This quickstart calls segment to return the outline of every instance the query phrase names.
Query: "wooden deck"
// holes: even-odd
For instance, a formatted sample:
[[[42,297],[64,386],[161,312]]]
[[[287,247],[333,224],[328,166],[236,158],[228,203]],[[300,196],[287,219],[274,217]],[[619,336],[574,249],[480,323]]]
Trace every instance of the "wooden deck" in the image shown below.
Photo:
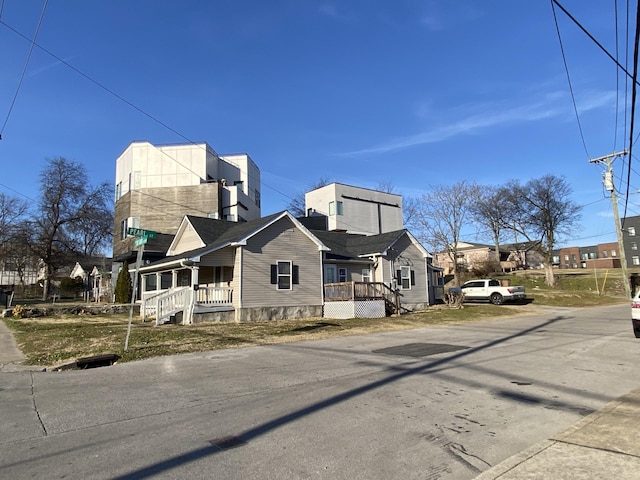
[[[339,283],[329,283],[324,285],[324,298],[325,302],[337,301],[362,300],[370,300],[381,299],[385,301],[386,308],[390,314],[396,314],[400,312],[400,297],[399,293],[383,283],[379,282],[343,282]]]

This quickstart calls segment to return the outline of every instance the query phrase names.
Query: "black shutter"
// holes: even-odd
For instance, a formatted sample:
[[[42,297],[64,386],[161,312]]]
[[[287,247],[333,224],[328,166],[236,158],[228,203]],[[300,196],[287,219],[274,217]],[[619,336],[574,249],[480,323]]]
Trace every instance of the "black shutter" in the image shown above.
[[[271,272],[270,270],[271,276],[270,283],[273,284],[277,284],[277,265],[275,264],[273,264],[269,267],[271,267]]]
[[[293,265],[292,278],[292,283],[295,284],[299,284],[299,266],[297,265]]]
[[[415,286],[415,271],[413,270],[410,271],[411,281],[411,285],[414,286]]]
[[[401,270],[397,270],[396,273],[396,280],[399,284],[401,281]]]

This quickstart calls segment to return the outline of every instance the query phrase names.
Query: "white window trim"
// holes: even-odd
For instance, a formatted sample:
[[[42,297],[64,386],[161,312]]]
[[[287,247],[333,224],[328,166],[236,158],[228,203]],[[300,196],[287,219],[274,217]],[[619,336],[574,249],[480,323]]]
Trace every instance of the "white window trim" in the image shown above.
[[[411,270],[410,266],[401,266],[400,269],[401,274],[400,277],[400,289],[403,290],[411,290]],[[408,287],[404,287],[404,280],[406,279]]]
[[[293,262],[286,260],[280,260],[276,262],[276,284],[277,290],[292,290],[293,286]],[[289,288],[280,288],[280,278],[287,278],[288,276],[289,282]],[[280,264],[289,264],[289,273],[280,273]]]
[[[371,268],[361,269],[362,278],[362,282],[367,283],[371,283],[372,281]]]

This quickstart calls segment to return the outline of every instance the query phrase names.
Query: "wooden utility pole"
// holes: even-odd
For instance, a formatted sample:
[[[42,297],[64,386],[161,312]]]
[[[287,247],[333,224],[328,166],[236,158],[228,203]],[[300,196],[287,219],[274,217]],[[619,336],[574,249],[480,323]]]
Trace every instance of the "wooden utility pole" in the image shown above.
[[[604,163],[606,166],[606,170],[603,175],[603,182],[606,190],[610,192],[611,197],[618,244],[619,256],[621,264],[623,280],[626,296],[630,300],[632,296],[630,285],[630,279],[628,275],[626,256],[624,247],[623,236],[619,215],[617,198],[613,178],[613,171],[611,161],[615,158],[626,155],[630,152],[626,150],[621,152],[611,154],[589,160],[590,163]]]

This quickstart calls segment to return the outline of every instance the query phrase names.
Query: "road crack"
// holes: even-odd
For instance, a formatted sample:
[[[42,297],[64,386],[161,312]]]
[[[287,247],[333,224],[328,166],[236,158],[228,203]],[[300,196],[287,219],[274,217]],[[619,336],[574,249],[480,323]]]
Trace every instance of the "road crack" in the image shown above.
[[[48,436],[48,433],[45,425],[41,417],[39,412],[35,394],[34,381],[34,377],[33,372],[30,372],[31,382],[31,396],[35,413],[37,417],[45,437]]]

